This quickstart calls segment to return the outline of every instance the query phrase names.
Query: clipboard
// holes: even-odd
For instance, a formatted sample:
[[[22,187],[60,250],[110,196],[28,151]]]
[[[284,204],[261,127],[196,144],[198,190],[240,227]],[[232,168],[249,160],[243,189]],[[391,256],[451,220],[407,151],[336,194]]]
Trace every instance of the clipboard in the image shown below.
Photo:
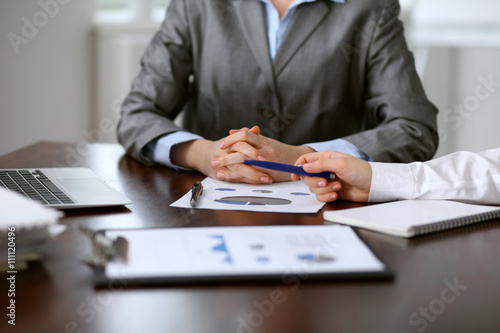
[[[129,286],[160,284],[172,285],[202,283],[206,284],[229,283],[279,282],[292,285],[313,281],[352,280],[391,280],[395,274],[371,249],[364,241],[359,233],[350,227],[338,225],[294,225],[292,226],[240,226],[218,227],[170,228],[85,231],[94,246],[94,254],[85,261],[94,267],[94,283],[96,287],[103,287],[119,284]]]

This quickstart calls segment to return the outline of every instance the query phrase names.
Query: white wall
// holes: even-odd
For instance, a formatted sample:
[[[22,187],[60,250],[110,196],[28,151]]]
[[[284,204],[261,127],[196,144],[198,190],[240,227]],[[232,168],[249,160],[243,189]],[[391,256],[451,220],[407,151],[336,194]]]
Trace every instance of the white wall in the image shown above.
[[[94,94],[96,101],[96,116],[94,120],[94,130],[89,135],[90,140],[117,143],[116,126],[120,117],[121,104],[129,92],[133,80],[137,75],[140,69],[140,59],[151,39],[159,27],[160,23],[144,22],[126,24],[108,23],[98,23],[94,30],[95,60],[95,75]]]
[[[83,132],[91,128],[92,118],[92,57],[91,31],[94,7],[92,0],[1,0],[0,6],[0,155],[40,140],[52,140],[76,142],[85,139]],[[23,38],[25,43],[18,45],[17,52],[8,37],[11,32]],[[28,28],[29,24],[26,20],[33,24],[38,31]],[[40,3],[52,5],[43,9]]]
[[[438,124],[441,132],[440,145],[436,156],[441,156],[459,150],[478,151],[500,147],[500,132],[498,128],[500,124],[500,44],[498,48],[486,47],[482,48],[445,49],[435,48],[431,50],[428,67],[423,79],[424,86],[429,97],[439,108]],[[493,84],[484,84],[491,80]]]
[[[423,69],[424,59],[428,59],[426,70],[421,72],[428,97],[439,107],[438,123],[441,135],[441,141],[437,156],[460,150],[479,151],[500,146],[500,132],[498,126],[500,119],[500,2],[496,0],[417,0],[413,5],[409,35],[412,46],[416,51],[418,68]],[[426,50],[430,50],[428,57],[423,56]]]

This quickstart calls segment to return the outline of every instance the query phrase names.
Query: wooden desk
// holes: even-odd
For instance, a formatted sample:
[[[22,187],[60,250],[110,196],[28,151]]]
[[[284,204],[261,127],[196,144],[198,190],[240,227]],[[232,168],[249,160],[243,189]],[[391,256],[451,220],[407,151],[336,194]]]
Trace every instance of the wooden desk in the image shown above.
[[[42,142],[0,157],[0,168],[71,166],[88,166],[134,202],[126,207],[68,211],[62,221],[69,228],[53,243],[49,258],[45,263],[32,265],[29,270],[16,274],[16,327],[8,325],[6,315],[8,285],[5,276],[1,280],[1,332],[87,332],[124,333],[149,332],[238,333],[397,332],[500,332],[500,220],[408,240],[366,231],[361,232],[376,253],[395,271],[396,277],[393,281],[377,282],[332,282],[310,283],[305,279],[295,291],[287,284],[211,285],[173,286],[138,288],[115,285],[107,289],[95,290],[91,282],[91,269],[79,263],[76,258],[89,249],[85,241],[71,228],[79,223],[94,229],[111,228],[214,226],[223,225],[251,225],[322,224],[322,214],[280,214],[198,210],[191,214],[188,210],[168,207],[172,202],[189,190],[193,182],[204,177],[196,173],[178,172],[163,168],[147,167],[124,155],[121,146],[102,144],[72,145]],[[270,303],[270,294],[277,289],[285,294],[282,304]],[[353,203],[339,202],[327,205],[324,209],[335,209],[358,205]]]

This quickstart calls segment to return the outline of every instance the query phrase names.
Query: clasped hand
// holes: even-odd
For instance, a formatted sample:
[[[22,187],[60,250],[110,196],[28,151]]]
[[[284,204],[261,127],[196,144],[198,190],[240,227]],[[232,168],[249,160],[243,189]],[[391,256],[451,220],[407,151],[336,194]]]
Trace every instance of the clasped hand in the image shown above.
[[[340,198],[353,201],[366,202],[369,196],[372,175],[371,166],[365,161],[349,155],[333,151],[317,152],[306,146],[293,146],[284,144],[280,142],[260,135],[260,129],[256,126],[251,129],[231,130],[229,136],[220,141],[219,147],[215,155],[220,155],[212,161],[212,167],[217,169],[217,178],[221,179],[251,183],[270,183],[274,181],[302,180],[316,196],[319,201],[330,202]],[[248,158],[253,159],[275,161],[288,164],[303,165],[304,170],[311,173],[316,173],[324,171],[329,171],[337,176],[334,180],[317,177],[309,177],[289,174],[281,172],[266,170],[243,164],[243,161]]]
[[[212,178],[235,182],[258,184],[270,184],[274,182],[302,179],[320,201],[333,201],[340,198],[348,200],[364,202],[368,200],[372,175],[371,166],[367,162],[349,155],[331,151],[317,152],[306,146],[296,146],[288,145],[261,135],[259,127],[255,126],[250,129],[231,130],[229,136],[217,141],[212,141],[201,139],[183,143],[174,146],[171,153],[172,159],[175,164],[197,170]],[[311,173],[328,171],[336,175],[335,180],[329,180],[317,177],[307,177],[259,168],[244,164],[245,159],[265,160],[298,165],[303,165],[304,170]]]
[[[260,129],[257,125],[250,129],[244,128],[237,130],[231,130],[229,136],[223,139],[218,141],[219,145],[214,153],[214,158],[210,164],[215,172],[215,178],[228,181],[258,184],[270,184],[274,182],[285,181],[290,180],[290,175],[286,173],[259,168],[244,164],[244,159],[249,159],[275,161],[283,163],[293,164],[300,156],[306,153],[314,152],[314,150],[306,146],[296,146],[285,144],[273,139],[260,135]]]

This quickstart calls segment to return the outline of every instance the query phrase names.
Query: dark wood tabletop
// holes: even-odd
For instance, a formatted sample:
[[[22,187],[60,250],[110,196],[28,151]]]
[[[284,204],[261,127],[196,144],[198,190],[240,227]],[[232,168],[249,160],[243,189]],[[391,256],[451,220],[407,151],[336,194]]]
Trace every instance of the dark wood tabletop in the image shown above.
[[[133,203],[127,206],[93,209],[66,210],[60,222],[68,228],[51,243],[45,261],[31,264],[27,270],[17,272],[15,289],[16,326],[9,325],[7,314],[9,284],[6,275],[1,275],[1,313],[0,332],[36,332],[57,333],[100,332],[109,333],[120,332],[233,333],[398,332],[500,332],[500,219],[408,240],[360,229],[361,235],[373,250],[394,271],[395,279],[380,281],[331,281],[313,282],[302,279],[298,287],[282,283],[165,285],[133,287],[120,283],[96,290],[92,282],[92,269],[77,260],[84,253],[90,253],[87,241],[76,231],[75,226],[82,225],[92,229],[256,225],[323,225],[322,211],[316,214],[299,214],[180,209],[169,205],[190,190],[194,181],[204,179],[203,175],[193,172],[180,172],[161,167],[148,167],[127,156],[118,144],[72,144],[41,142],[0,157],[0,168],[89,167],[109,184],[126,195]],[[340,201],[325,205],[324,211],[363,205]],[[284,294],[278,301],[272,296],[278,290]]]

